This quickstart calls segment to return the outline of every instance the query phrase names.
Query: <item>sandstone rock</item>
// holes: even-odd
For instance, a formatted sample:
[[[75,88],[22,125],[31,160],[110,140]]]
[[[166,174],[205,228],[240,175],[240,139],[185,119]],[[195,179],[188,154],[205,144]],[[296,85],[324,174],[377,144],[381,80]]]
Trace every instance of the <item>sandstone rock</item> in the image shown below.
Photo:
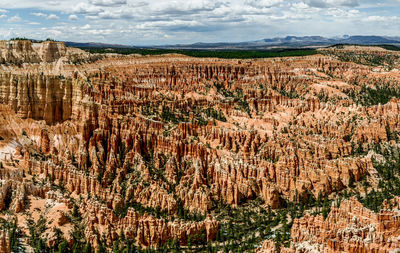
[[[168,240],[177,239],[179,243],[186,244],[190,234],[192,236],[204,233],[207,241],[213,241],[216,237],[218,226],[218,222],[214,219],[210,217],[201,222],[194,222],[186,223],[182,221],[166,222],[165,220],[155,219],[154,217],[146,215],[143,216],[131,209],[128,211],[127,216],[123,218],[119,218],[115,216],[112,210],[92,202],[88,202],[81,208],[90,214],[87,218],[88,228],[85,232],[87,238],[96,238],[95,233],[96,228],[104,233],[105,237],[110,239],[110,243],[114,240],[115,234],[123,231],[126,237],[126,238],[135,239],[142,246],[161,245],[165,244]],[[90,242],[96,244],[95,240]]]
[[[311,252],[317,250],[324,252],[392,252],[400,247],[400,242],[398,238],[400,234],[400,226],[398,218],[398,211],[382,211],[377,214],[366,208],[355,199],[349,199],[342,202],[339,207],[332,206],[331,211],[325,220],[321,215],[313,217],[309,215],[299,219],[295,219],[291,232],[292,243],[290,249],[283,249],[288,252],[303,252],[302,248],[307,244],[309,250],[304,252]],[[265,249],[271,249],[271,242],[265,242]]]
[[[39,63],[41,60],[37,52],[33,50],[31,41],[0,41],[0,63],[11,63],[15,64],[30,63]]]
[[[40,44],[19,41],[0,43],[1,61],[11,66],[0,65],[0,103],[5,109],[0,118],[0,135],[5,137],[0,146],[0,158],[7,157],[7,169],[0,170],[0,209],[5,209],[6,196],[12,192],[14,198],[6,207],[20,214],[26,208],[24,199],[31,195],[47,199],[54,199],[70,208],[75,201],[82,200],[80,208],[87,223],[84,236],[96,248],[101,240],[100,235],[104,233],[106,245],[111,246],[123,230],[126,237],[143,246],[156,246],[175,238],[183,246],[191,235],[205,234],[208,241],[215,239],[219,224],[210,214],[216,203],[238,206],[250,199],[261,198],[268,207],[281,208],[285,202],[306,201],[311,196],[329,196],[368,176],[376,179],[377,173],[372,162],[373,154],[364,155],[363,151],[376,144],[389,141],[388,131],[400,131],[400,99],[393,99],[384,105],[360,106],[349,97],[350,91],[357,92],[362,88],[354,83],[369,85],[379,82],[391,84],[400,77],[390,72],[376,74],[368,67],[319,55],[293,58],[248,60],[195,58],[178,55],[152,56],[92,55],[76,49],[66,48],[63,43],[47,42]],[[292,233],[293,243],[288,252],[298,251],[339,250],[355,252],[367,252],[371,249],[393,250],[397,242],[391,235],[397,233],[398,224],[392,213],[372,214],[353,201],[332,211],[326,222],[320,217],[307,216],[294,222]],[[207,217],[202,221],[196,222],[180,219],[185,215],[201,214]],[[71,200],[51,190],[51,183],[64,187]],[[346,212],[354,213],[363,223],[353,221]],[[276,250],[271,242],[266,242],[262,249]],[[32,177],[47,183],[40,186],[32,182]],[[114,214],[122,210],[128,212],[124,218]],[[64,218],[60,216],[59,226],[68,226]],[[171,222],[161,218],[161,213],[175,220]],[[141,214],[128,206],[148,211]],[[394,242],[385,240],[388,233]],[[375,225],[375,231],[370,231],[370,224]],[[23,178],[22,171],[29,176]]]
[[[53,62],[61,58],[62,57],[66,56],[67,50],[65,43],[61,42],[46,41],[40,44],[39,54],[43,62]]]
[[[0,231],[0,252],[8,253],[12,252],[11,251],[9,243],[8,234],[6,231]]]

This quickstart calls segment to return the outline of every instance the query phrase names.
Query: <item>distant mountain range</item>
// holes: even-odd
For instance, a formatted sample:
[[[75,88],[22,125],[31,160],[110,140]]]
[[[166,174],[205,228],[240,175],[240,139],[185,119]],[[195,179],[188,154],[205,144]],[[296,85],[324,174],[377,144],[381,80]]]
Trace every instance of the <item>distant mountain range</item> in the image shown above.
[[[86,43],[74,42],[66,41],[65,44],[70,47],[85,48],[136,48],[133,46],[117,44],[110,44],[91,42]]]
[[[241,50],[257,50],[277,48],[292,48],[315,47],[323,47],[338,44],[376,45],[393,45],[400,46],[400,37],[374,36],[347,36],[328,38],[320,36],[304,36],[300,37],[294,36],[279,37],[254,41],[230,43],[226,42],[212,43],[204,43],[200,42],[192,44],[180,44],[156,46],[144,46],[140,47],[124,45],[96,43],[88,43],[66,42],[67,46],[77,47],[100,48],[146,48],[169,49],[191,49],[214,50],[243,49]]]
[[[180,44],[176,45],[158,46],[155,48],[182,49],[260,49],[283,48],[320,47],[338,44],[347,44],[370,45],[387,44],[396,45],[400,45],[400,37],[367,36],[348,36],[329,38],[318,36],[305,36],[301,37],[293,36],[288,36],[286,37],[280,37],[268,39],[264,39],[255,41],[232,43],[199,43],[184,45]]]

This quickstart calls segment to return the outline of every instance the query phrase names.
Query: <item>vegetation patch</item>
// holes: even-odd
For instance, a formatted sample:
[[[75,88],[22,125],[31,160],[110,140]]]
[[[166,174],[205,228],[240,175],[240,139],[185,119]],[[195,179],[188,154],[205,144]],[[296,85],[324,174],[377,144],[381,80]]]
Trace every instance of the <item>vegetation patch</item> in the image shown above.
[[[285,49],[263,50],[214,50],[185,50],[163,49],[139,48],[93,48],[81,47],[81,49],[91,53],[115,53],[127,55],[134,54],[149,55],[176,54],[181,54],[193,57],[198,57],[202,58],[207,57],[217,58],[234,59],[242,59],[261,58],[284,57],[305,56],[318,54],[318,51],[311,49]]]

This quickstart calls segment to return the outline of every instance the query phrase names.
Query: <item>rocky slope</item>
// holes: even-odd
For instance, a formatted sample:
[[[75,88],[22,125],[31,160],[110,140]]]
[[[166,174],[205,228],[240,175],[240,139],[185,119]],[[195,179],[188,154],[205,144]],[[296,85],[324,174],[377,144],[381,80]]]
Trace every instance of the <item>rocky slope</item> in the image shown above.
[[[307,215],[294,221],[291,231],[292,242],[290,247],[286,248],[280,248],[281,252],[395,252],[400,248],[399,233],[400,235],[399,216],[399,210],[381,210],[378,214],[364,207],[355,199],[350,199],[342,202],[339,207],[332,207],[329,214],[325,219],[322,215],[314,216]],[[273,241],[268,240],[264,242],[262,248],[257,252],[274,252],[278,249]]]
[[[380,182],[386,175],[377,161],[388,160],[386,148],[397,148],[400,103],[398,57],[395,53],[370,52],[363,49],[351,49],[359,55],[369,54],[385,60],[374,66],[345,61],[339,51],[327,51],[315,56],[253,60],[229,60],[205,58],[192,58],[179,55],[147,56],[92,55],[51,41],[34,45],[26,41],[11,41],[0,45],[3,64],[0,69],[0,158],[2,162],[0,173],[0,210],[13,212],[18,220],[16,229],[8,221],[9,230],[25,237],[22,244],[29,247],[43,243],[47,247],[67,247],[78,250],[89,246],[98,249],[117,247],[163,247],[187,249],[193,248],[226,249],[230,247],[250,250],[262,240],[284,238],[291,227],[291,238],[282,239],[292,251],[306,244],[317,250],[360,252],[372,252],[376,249],[394,250],[398,245],[391,239],[397,237],[398,222],[388,217],[396,211],[388,211],[386,218],[363,207],[353,200],[344,200],[339,208],[329,208],[328,203],[357,194],[361,202],[367,202],[370,190],[383,189]],[[246,210],[262,223],[262,232],[249,230],[247,235],[232,232],[232,227],[240,224],[230,212],[253,204],[252,200],[261,201],[256,213]],[[263,249],[276,248],[275,242],[265,241]],[[367,212],[369,218],[361,222],[352,220],[353,216],[360,220]],[[365,233],[364,227],[376,227]],[[379,219],[386,219],[387,229]],[[395,170],[390,178],[398,178]],[[310,216],[323,212],[325,216]],[[342,232],[348,228],[354,232]]]

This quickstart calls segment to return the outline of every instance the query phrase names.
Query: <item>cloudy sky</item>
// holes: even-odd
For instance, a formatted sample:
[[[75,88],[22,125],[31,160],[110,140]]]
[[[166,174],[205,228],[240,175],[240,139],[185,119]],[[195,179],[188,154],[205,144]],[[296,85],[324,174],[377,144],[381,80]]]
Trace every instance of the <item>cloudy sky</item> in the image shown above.
[[[8,39],[12,37],[25,37],[37,39],[54,38],[52,39],[85,42],[89,41],[133,45],[150,45],[203,42],[230,42],[247,41],[291,35],[301,36],[305,35],[340,36],[345,34],[352,35],[377,35],[400,36],[400,0],[389,0],[385,1],[373,0],[167,0],[0,0],[0,39]]]

